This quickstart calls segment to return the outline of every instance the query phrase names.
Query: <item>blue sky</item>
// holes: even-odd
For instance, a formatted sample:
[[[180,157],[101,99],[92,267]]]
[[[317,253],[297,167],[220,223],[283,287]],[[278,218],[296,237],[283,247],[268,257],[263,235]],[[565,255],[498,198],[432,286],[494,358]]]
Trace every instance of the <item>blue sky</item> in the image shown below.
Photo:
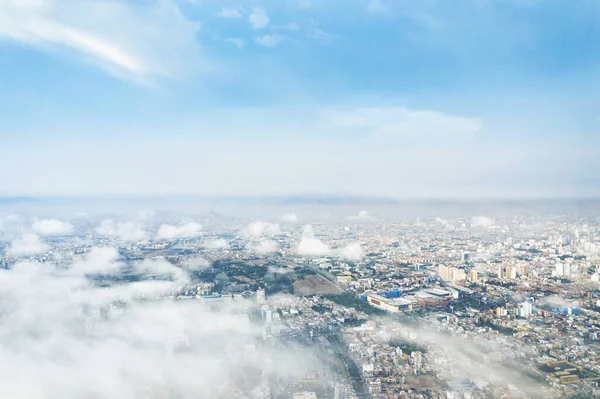
[[[551,197],[600,195],[600,33],[600,3],[593,0],[181,0],[106,1],[102,0],[6,0],[0,3],[0,136],[5,145],[0,148],[1,195],[125,194],[140,193],[272,194],[324,193],[388,195],[398,197]]]

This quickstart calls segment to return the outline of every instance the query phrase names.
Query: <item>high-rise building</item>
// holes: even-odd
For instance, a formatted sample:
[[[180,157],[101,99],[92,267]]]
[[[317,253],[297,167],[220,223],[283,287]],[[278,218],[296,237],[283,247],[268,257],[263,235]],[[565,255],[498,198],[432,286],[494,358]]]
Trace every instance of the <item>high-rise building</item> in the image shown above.
[[[262,320],[264,325],[268,325],[272,324],[272,310],[267,306],[269,305],[264,305],[261,310]]]
[[[508,279],[512,280],[516,279],[517,275],[517,270],[515,267],[509,266],[507,268],[506,266],[505,278]]]
[[[522,303],[519,306],[519,316],[522,317],[526,318],[532,315],[533,313],[533,305],[531,302],[527,301]]]
[[[261,288],[256,291],[256,300],[257,304],[261,305],[265,303],[266,301],[266,299],[265,290]]]
[[[463,269],[453,268],[451,268],[450,271],[449,281],[453,282],[451,283],[457,283],[455,282],[466,280],[466,275]]]
[[[503,279],[504,277],[504,267],[501,265],[499,265],[497,271],[497,275],[498,279]]]
[[[507,316],[508,313],[506,308],[502,307],[497,307],[495,311],[496,316],[499,317]]]
[[[341,384],[336,384],[334,390],[334,399],[347,399],[347,392],[346,387]]]
[[[417,367],[421,367],[422,365],[422,353],[419,351],[415,351],[411,353],[411,357],[413,358],[415,366]]]
[[[316,393],[314,392],[297,392],[293,394],[293,399],[317,399]]]
[[[478,280],[478,271],[476,270],[471,270],[468,275],[470,281],[475,282],[479,281]]]
[[[449,268],[443,265],[439,265],[438,268],[438,273],[440,277],[443,281],[448,281],[449,279]]]
[[[438,274],[441,279],[448,282],[455,283],[466,279],[466,275],[463,269],[461,269],[439,265],[438,268]]]

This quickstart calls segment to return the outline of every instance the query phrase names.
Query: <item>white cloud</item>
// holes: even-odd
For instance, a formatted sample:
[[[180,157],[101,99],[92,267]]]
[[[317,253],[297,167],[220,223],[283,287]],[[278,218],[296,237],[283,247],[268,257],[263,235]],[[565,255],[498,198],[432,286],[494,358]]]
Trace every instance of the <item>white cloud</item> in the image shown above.
[[[279,224],[277,224],[261,221],[256,221],[249,224],[246,229],[246,234],[252,237],[256,238],[260,237],[264,235],[269,236],[277,235],[281,232]]]
[[[476,227],[490,227],[494,225],[494,220],[491,218],[484,216],[476,216],[471,219],[471,226]]]
[[[271,28],[275,30],[290,31],[298,31],[300,28],[299,24],[295,22],[293,22],[283,25],[274,26]]]
[[[267,15],[265,10],[260,8],[254,8],[252,12],[249,16],[249,22],[253,29],[257,30],[265,28],[269,23],[269,18]]]
[[[136,212],[136,218],[139,220],[146,220],[151,219],[156,216],[156,212],[152,210],[140,210]]]
[[[328,44],[332,42],[336,37],[336,35],[330,33],[320,28],[313,28],[308,34],[307,36],[320,42],[324,44]]]
[[[102,221],[100,225],[94,230],[100,235],[106,236],[126,241],[141,241],[147,239],[148,235],[140,223],[132,222],[118,222],[112,219],[107,219]]]
[[[368,211],[364,210],[360,210],[362,211],[359,211],[358,215],[353,215],[349,217],[349,219],[354,220],[373,220],[373,218]]]
[[[119,262],[120,254],[116,248],[108,247],[93,247],[86,254],[74,260],[72,270],[76,273],[84,274],[86,273],[113,274],[119,271],[123,264]]]
[[[202,244],[206,249],[213,250],[225,249],[229,248],[229,243],[224,239],[213,239],[215,240],[210,240],[206,241]]]
[[[481,130],[483,126],[480,120],[472,118],[459,117],[435,111],[421,110],[412,110],[401,107],[391,107],[387,108],[359,108],[347,110],[333,110],[326,113],[327,117],[333,125],[341,128],[355,130],[373,134],[388,136],[415,136],[472,135]]]
[[[218,15],[220,18],[233,19],[241,18],[243,16],[238,8],[223,8],[219,13]]]
[[[244,47],[245,43],[244,40],[243,40],[239,38],[226,38],[225,41],[231,43],[237,47],[240,48]]]
[[[51,51],[71,51],[80,56],[83,61],[92,63],[119,77],[145,82],[157,76],[175,78],[183,74],[193,65],[202,65],[202,60],[196,38],[200,23],[187,21],[173,1],[167,0],[134,3],[111,0],[102,1],[84,0],[73,2],[66,0],[41,1],[0,1],[0,36],[35,47]]]
[[[275,47],[279,44],[284,40],[284,37],[280,35],[274,35],[268,34],[263,36],[255,37],[254,39],[256,43],[264,47]]]
[[[8,250],[8,255],[19,256],[25,256],[41,254],[47,252],[50,248],[50,246],[41,241],[39,237],[35,234],[31,233],[24,233],[19,237],[15,238],[12,242]]]
[[[300,242],[296,248],[296,252],[300,255],[307,256],[324,256],[330,254],[331,250],[327,244],[316,238],[313,231],[312,226],[308,225],[304,227],[302,237]]]
[[[36,233],[43,236],[66,235],[73,233],[73,224],[54,219],[43,219],[33,223],[32,230]]]
[[[563,296],[557,295],[549,295],[551,296],[544,297],[537,301],[539,305],[545,305],[550,306],[554,308],[567,307],[578,307],[577,301],[567,301]]]
[[[0,217],[0,241],[10,241],[12,240],[23,232],[25,228],[25,224],[23,219],[19,216],[15,214],[8,214]]]
[[[297,223],[299,220],[297,215],[295,214],[297,213],[289,213],[291,214],[287,214],[283,215],[281,219],[285,222],[292,223]]]
[[[109,398],[170,397],[174,391],[181,397],[209,397],[213,398],[258,397],[249,392],[261,384],[260,376],[268,372],[270,364],[277,364],[269,373],[275,378],[286,377],[299,378],[312,368],[310,354],[294,347],[276,354],[262,350],[260,327],[251,322],[246,309],[252,305],[244,300],[207,306],[199,301],[152,300],[161,295],[168,294],[174,283],[166,281],[148,281],[95,288],[85,278],[47,263],[18,263],[10,270],[0,273],[0,297],[4,313],[11,323],[0,323],[0,372],[4,381],[0,385],[0,398]],[[170,272],[169,266],[159,261],[138,265],[145,270]],[[118,300],[125,303],[125,309],[113,301]],[[143,296],[149,300],[138,301]]]
[[[166,260],[161,258],[155,259],[145,259],[140,262],[135,264],[135,269],[143,273],[153,274],[165,276],[169,276],[173,277],[176,283],[180,284],[184,284],[189,282],[189,278],[188,274],[184,272],[181,268],[175,266],[171,263]]]
[[[276,252],[279,248],[278,244],[274,241],[270,240],[262,240],[256,244],[250,244],[246,247],[248,251],[253,252],[260,254],[266,254]]]
[[[204,269],[210,266],[210,263],[205,259],[199,256],[195,256],[188,258],[184,259],[181,263],[181,267],[189,271],[195,271]]]
[[[349,260],[356,261],[360,260],[364,257],[364,253],[360,244],[358,243],[353,243],[343,248],[339,252],[339,257]]]
[[[191,222],[186,224],[178,226],[166,224],[161,225],[156,235],[156,239],[161,240],[170,239],[191,238],[199,236],[203,227],[199,223]]]
[[[367,6],[367,10],[369,13],[376,14],[385,14],[389,12],[390,11],[388,7],[383,4],[382,0],[370,0],[368,5]]]

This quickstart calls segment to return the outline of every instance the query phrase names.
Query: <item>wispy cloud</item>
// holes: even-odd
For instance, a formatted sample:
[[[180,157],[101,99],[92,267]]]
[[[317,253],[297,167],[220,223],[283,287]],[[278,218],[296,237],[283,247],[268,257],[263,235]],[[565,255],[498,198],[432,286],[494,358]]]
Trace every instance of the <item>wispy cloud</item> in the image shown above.
[[[386,14],[390,12],[389,8],[381,1],[383,0],[370,0],[367,6],[367,12],[374,14]]]
[[[0,36],[48,51],[74,51],[85,62],[91,63],[118,77],[146,83],[156,77],[177,78],[189,68],[191,63],[199,62],[201,58],[195,36],[201,24],[186,20],[175,4],[168,0],[139,3],[135,4],[113,0],[101,1],[83,0],[76,2],[61,0],[53,1],[8,1],[0,2]]]
[[[248,251],[257,253],[258,254],[266,254],[276,252],[279,248],[278,244],[272,240],[262,240],[257,243],[252,243],[248,244],[247,249]]]
[[[288,31],[296,31],[300,30],[300,26],[299,24],[295,22],[292,22],[284,25],[280,25],[274,26],[271,28],[275,30]]]
[[[226,38],[225,41],[230,43],[234,45],[239,48],[240,48],[244,47],[245,43],[243,39],[237,38]]]
[[[224,239],[215,239],[213,240],[208,240],[203,243],[203,246],[207,249],[212,250],[216,250],[225,249],[229,248],[229,243]]]
[[[341,128],[382,135],[401,136],[427,135],[431,136],[448,135],[471,135],[476,133],[484,127],[479,119],[456,116],[436,111],[424,110],[416,110],[400,107],[391,107],[389,108],[362,108],[343,110],[332,110],[327,113],[332,124]]]
[[[234,19],[240,18],[243,16],[238,8],[223,8],[218,14],[219,18]]]
[[[274,35],[269,34],[258,37],[255,37],[254,39],[256,43],[262,46],[267,47],[274,47],[281,43],[284,39],[284,37],[280,35]]]

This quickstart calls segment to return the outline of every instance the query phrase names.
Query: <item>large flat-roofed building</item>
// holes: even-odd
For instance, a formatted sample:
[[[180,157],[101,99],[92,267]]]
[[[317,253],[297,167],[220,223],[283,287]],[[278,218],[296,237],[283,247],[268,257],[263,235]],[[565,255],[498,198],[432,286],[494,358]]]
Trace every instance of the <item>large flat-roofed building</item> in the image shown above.
[[[450,292],[445,290],[433,288],[434,289],[430,289],[426,290],[426,293],[438,298],[452,299],[454,295]]]
[[[386,311],[391,312],[397,312],[407,310],[412,310],[412,301],[402,298],[387,298],[383,296],[376,294],[368,294],[367,297],[367,302],[373,306]]]

